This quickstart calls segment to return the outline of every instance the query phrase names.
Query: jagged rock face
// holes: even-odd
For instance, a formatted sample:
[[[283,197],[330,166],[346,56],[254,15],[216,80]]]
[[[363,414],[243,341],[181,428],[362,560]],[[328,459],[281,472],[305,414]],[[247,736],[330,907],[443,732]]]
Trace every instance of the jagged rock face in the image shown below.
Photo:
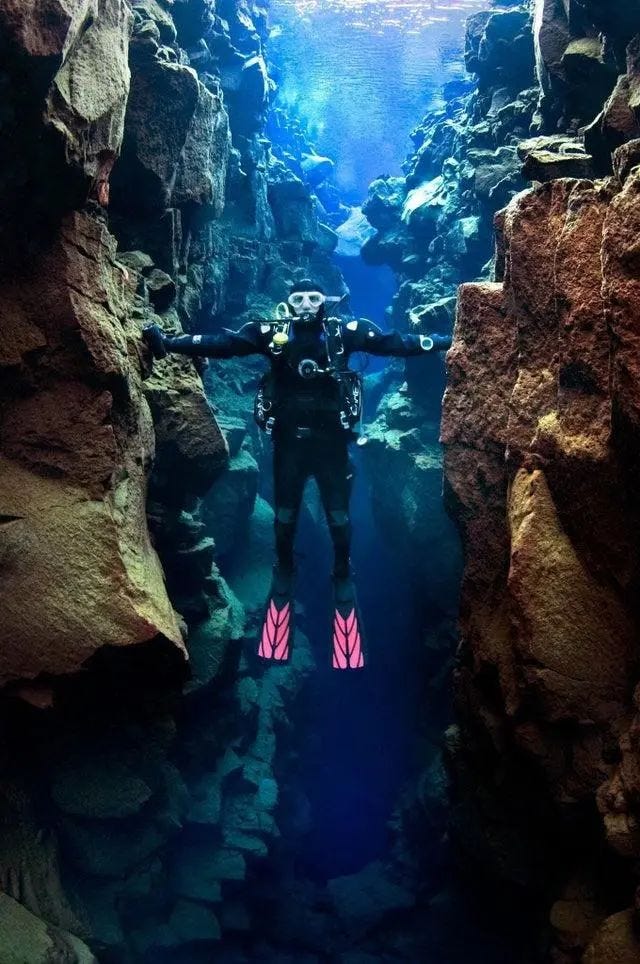
[[[502,807],[533,793],[543,799],[535,832],[550,839],[562,823],[562,813],[600,811],[600,825],[569,830],[558,852],[546,855],[550,865],[561,863],[567,890],[553,911],[557,961],[638,960],[640,952],[627,912],[604,918],[632,900],[632,883],[614,860],[621,893],[602,903],[606,888],[594,863],[589,886],[575,883],[591,861],[579,865],[564,847],[574,834],[582,852],[606,836],[610,851],[637,860],[639,844],[636,806],[638,782],[636,673],[638,626],[635,596],[640,562],[633,534],[637,525],[637,287],[635,253],[639,185],[634,123],[617,123],[618,139],[602,140],[596,168],[608,152],[606,167],[618,176],[599,181],[562,177],[539,157],[539,141],[522,146],[521,154],[532,176],[544,166],[544,183],[516,196],[497,218],[496,280],[461,286],[442,423],[447,501],[461,528],[466,560],[461,600],[462,656],[456,680],[463,742],[453,749],[454,770],[464,786],[470,768]],[[567,49],[576,53],[575,36],[595,37],[594,25],[607,26],[603,48],[611,50],[633,23],[581,5],[538,4],[535,25],[542,85],[569,127],[575,101],[567,73]],[[628,73],[618,81],[618,91],[634,89],[634,42],[628,47]],[[614,91],[605,108],[599,131],[613,115]]]
[[[1,500],[3,517],[3,638],[2,681],[76,671],[95,650],[106,645],[122,646],[148,640],[161,633],[181,647],[181,636],[165,591],[159,561],[149,542],[145,514],[146,475],[153,455],[154,442],[149,409],[142,395],[140,363],[135,345],[138,330],[126,322],[122,272],[115,263],[115,246],[103,223],[77,213],[66,220],[52,250],[22,275],[2,285],[3,306],[8,320],[3,347]]]
[[[477,90],[454,111],[429,114],[413,134],[416,150],[405,166],[406,178],[383,178],[373,183],[364,211],[376,232],[364,245],[363,256],[372,263],[388,262],[399,277],[399,290],[391,310],[395,323],[423,330],[448,330],[446,306],[460,279],[481,278],[459,289],[454,345],[448,356],[448,383],[441,430],[445,448],[445,491],[448,505],[461,530],[465,560],[461,600],[462,649],[455,683],[460,729],[448,735],[457,800],[451,827],[468,860],[473,855],[483,870],[558,900],[552,915],[556,962],[640,959],[628,912],[607,917],[633,902],[633,876],[618,858],[638,859],[637,646],[637,467],[637,260],[634,243],[638,228],[638,4],[538,1],[476,14],[467,22],[466,63],[477,78]],[[403,491],[417,492],[423,469],[411,455],[411,440],[426,427],[416,410],[385,450],[385,460],[403,453]],[[399,395],[387,395],[378,413],[386,432],[403,408]],[[374,475],[374,498],[384,521],[393,516],[384,506],[388,472]],[[608,869],[575,858],[575,850],[595,852],[607,838],[601,857]],[[549,876],[559,870],[567,878],[550,894]],[[493,229],[497,240],[493,262],[484,266]],[[410,522],[403,531],[413,547],[416,527]],[[412,392],[420,392],[420,379],[413,373]],[[520,194],[526,180],[536,186]]]
[[[261,898],[253,882],[289,818],[297,835],[304,826],[275,778],[286,750],[287,715],[313,662],[302,632],[293,663],[257,678],[239,650],[245,635],[254,636],[270,577],[273,512],[256,494],[255,444],[246,426],[256,368],[209,372],[208,388],[222,414],[223,433],[203,388],[200,365],[175,356],[152,365],[139,337],[143,324],[155,322],[171,332],[238,324],[246,311],[268,317],[297,273],[315,273],[339,294],[346,288],[329,259],[304,170],[296,174],[272,154],[264,137],[265,114],[272,88],[262,55],[266,11],[256,3],[203,0],[87,0],[22,4],[8,0],[0,6],[0,80],[7,91],[7,130],[18,148],[0,178],[0,436],[0,605],[2,609],[0,684],[16,683],[2,698],[0,789],[0,883],[7,896],[0,910],[1,960],[91,962],[97,957],[120,962],[180,959],[194,944],[214,952],[222,937],[251,931]],[[242,542],[232,564],[236,597],[219,573],[214,557]],[[249,529],[260,542],[249,558],[239,534]],[[186,674],[184,638],[188,635],[189,673],[178,708],[174,701]],[[213,481],[218,481],[203,517],[202,502]]]
[[[121,145],[130,78],[127,56],[131,14],[125,0],[87,0],[69,5],[58,0],[42,3],[8,1],[0,10],[2,34],[3,84],[9,98],[5,134],[21,164],[6,164],[0,185],[0,202],[4,211],[0,239],[2,262],[19,262],[25,250],[40,243],[45,224],[54,229],[62,213],[82,204],[89,192],[104,204],[108,199],[108,178]],[[104,68],[101,78],[94,68],[97,62]],[[19,85],[10,80],[18,74],[23,79]]]
[[[0,938],[2,942],[4,961],[8,964],[45,964],[56,958],[72,964],[97,964],[97,959],[83,942],[71,934],[57,928],[49,927],[12,898],[3,893],[0,897]]]

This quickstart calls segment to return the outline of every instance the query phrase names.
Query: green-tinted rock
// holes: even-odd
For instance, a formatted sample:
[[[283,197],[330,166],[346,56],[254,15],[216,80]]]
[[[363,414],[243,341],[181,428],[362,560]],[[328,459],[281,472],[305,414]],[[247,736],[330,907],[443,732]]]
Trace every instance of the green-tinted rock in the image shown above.
[[[246,867],[244,857],[239,853],[234,850],[222,849],[216,852],[212,864],[212,869],[219,881],[243,881],[246,876]]]
[[[247,676],[239,680],[236,689],[236,693],[242,715],[247,715],[257,708],[259,698],[259,694],[257,682],[253,677]]]
[[[262,612],[265,607],[272,576],[272,562],[274,557],[273,508],[259,495],[255,501],[253,512],[248,521],[245,537],[236,545],[228,561],[229,565],[226,574],[230,587],[248,612],[255,613]]]
[[[221,899],[220,876],[218,872],[218,865],[216,861],[218,851],[214,845],[210,844],[180,842],[175,855],[171,872],[171,882],[174,893],[182,897],[212,903],[218,903]]]
[[[333,899],[336,914],[350,931],[361,932],[380,922],[387,915],[411,908],[415,903],[415,895],[391,878],[382,862],[373,862],[356,874],[333,879],[328,882],[328,889]]]
[[[263,859],[268,856],[268,848],[265,842],[262,838],[255,835],[241,832],[232,828],[223,831],[223,837],[224,843],[250,858]]]
[[[220,924],[225,931],[247,932],[251,930],[251,919],[249,913],[245,904],[240,901],[230,901],[226,900],[220,909],[219,915]]]
[[[239,794],[226,801],[223,808],[223,825],[226,831],[240,831],[259,836],[269,837],[279,834],[274,818],[265,808],[260,806],[254,794]]]
[[[170,275],[163,271],[157,268],[153,268],[148,275],[146,281],[149,299],[155,311],[162,313],[168,310],[174,302],[176,295],[176,285]]]
[[[183,943],[218,941],[221,935],[220,927],[217,917],[210,908],[194,902],[181,899],[174,907],[169,920],[169,927]]]
[[[256,460],[247,448],[241,448],[239,452],[230,459],[228,466],[215,481],[205,500],[204,509],[204,517],[209,530],[214,538],[218,555],[227,556],[238,542],[247,540],[245,534],[247,519],[251,516],[257,495],[259,469]]]
[[[84,822],[67,818],[62,823],[62,838],[64,845],[64,851],[75,867],[85,873],[100,877],[119,878],[150,856],[166,842],[166,837],[151,821],[136,821],[135,826],[120,821]]]
[[[277,782],[271,778],[265,778],[260,781],[257,796],[257,801],[260,807],[270,811],[274,810],[278,802],[279,791]]]
[[[80,873],[70,879],[69,887],[74,904],[79,914],[86,922],[94,943],[102,948],[119,953],[124,950],[125,938],[118,909],[122,888],[120,883],[110,879],[88,878],[84,873]]]
[[[59,961],[65,964],[97,964],[97,960],[86,945],[76,937],[63,931],[51,927],[20,904],[5,894],[0,893],[0,959],[3,964],[52,964]]]
[[[192,796],[192,803],[187,816],[188,822],[198,824],[214,826],[220,823],[222,798],[221,793],[221,779],[219,773],[212,773],[206,775],[194,788]]]
[[[138,12],[144,18],[150,20],[157,26],[162,42],[172,44],[176,39],[176,30],[172,19],[169,13],[163,9],[158,0],[135,0],[133,7],[134,12]]]
[[[210,618],[199,625],[192,633],[188,641],[188,650],[192,677],[184,689],[186,693],[196,692],[212,683],[219,675],[222,669],[230,646],[242,637],[244,622],[244,611],[240,603],[227,589],[223,587],[226,598],[222,605],[214,610]]]
[[[103,819],[124,817],[138,813],[153,794],[153,790],[142,778],[123,762],[113,758],[97,757],[92,759],[88,757],[82,760],[64,762],[55,773],[52,784],[52,795],[57,806],[65,813],[70,815]]]

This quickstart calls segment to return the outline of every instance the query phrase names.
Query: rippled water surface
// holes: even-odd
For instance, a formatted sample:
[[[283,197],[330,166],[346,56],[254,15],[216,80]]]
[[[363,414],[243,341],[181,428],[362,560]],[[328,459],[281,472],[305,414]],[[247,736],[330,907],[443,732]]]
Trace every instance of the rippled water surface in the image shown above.
[[[399,173],[401,162],[410,147],[408,134],[428,109],[439,101],[441,86],[449,81],[462,81],[467,77],[463,66],[464,22],[468,15],[491,6],[487,0],[307,0],[272,0],[271,56],[280,70],[281,97],[307,124],[319,150],[338,160],[338,185],[355,202],[365,195],[368,183],[380,173]]]

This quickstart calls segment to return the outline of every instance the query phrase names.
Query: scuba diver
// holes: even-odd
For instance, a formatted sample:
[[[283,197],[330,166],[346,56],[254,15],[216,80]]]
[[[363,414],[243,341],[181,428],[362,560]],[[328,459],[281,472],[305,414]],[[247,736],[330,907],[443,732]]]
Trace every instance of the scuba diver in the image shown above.
[[[349,357],[357,351],[379,356],[409,357],[448,349],[451,343],[450,336],[384,332],[368,320],[343,320],[328,315],[327,304],[343,300],[337,297],[329,298],[320,285],[306,278],[290,287],[287,302],[278,306],[277,320],[247,322],[238,332],[226,329],[214,334],[167,336],[158,325],[147,326],[142,334],[154,358],[162,358],[169,352],[219,359],[260,355],[270,360],[270,370],[262,377],[254,404],[254,417],[259,426],[273,440],[273,456],[276,565],[258,644],[258,655],[267,661],[287,662],[293,642],[294,575],[294,538],[306,481],[310,476],[316,479],[334,549],[333,587],[334,593],[331,662],[335,670],[361,669],[365,664],[363,635],[350,565],[351,525],[348,511],[353,474],[347,446],[358,436],[355,430],[362,415],[363,375],[349,368]]]

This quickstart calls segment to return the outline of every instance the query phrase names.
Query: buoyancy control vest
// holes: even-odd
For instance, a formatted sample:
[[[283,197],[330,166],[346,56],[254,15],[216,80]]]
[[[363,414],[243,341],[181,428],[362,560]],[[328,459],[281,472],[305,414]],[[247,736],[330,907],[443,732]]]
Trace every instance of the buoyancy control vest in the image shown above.
[[[284,319],[272,323],[271,339],[268,346],[271,369],[261,378],[254,404],[254,418],[259,427],[270,436],[276,428],[321,419],[326,430],[343,431],[355,433],[362,416],[363,398],[363,379],[361,373],[348,369],[341,319],[331,317],[323,321],[321,334],[314,345],[305,345],[304,339],[292,338],[292,320]],[[313,347],[315,351],[306,351],[306,347]]]

